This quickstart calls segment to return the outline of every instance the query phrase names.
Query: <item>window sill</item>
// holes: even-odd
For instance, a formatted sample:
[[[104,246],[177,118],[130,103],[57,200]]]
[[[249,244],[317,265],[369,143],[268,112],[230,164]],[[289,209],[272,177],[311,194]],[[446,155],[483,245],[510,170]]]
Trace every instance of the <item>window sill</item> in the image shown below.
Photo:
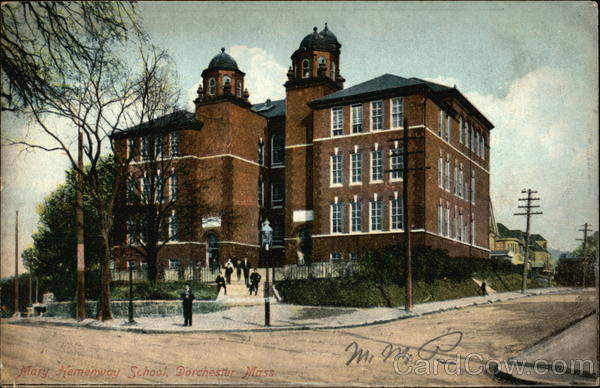
[[[382,180],[372,180],[368,183],[373,184],[381,184],[385,182]]]
[[[403,182],[403,178],[393,178],[389,180],[391,181],[389,182]]]
[[[329,184],[331,185],[328,187],[333,188],[343,187],[343,184]]]
[[[362,181],[360,182],[354,182],[349,184],[349,186],[362,186]]]
[[[282,209],[283,207],[282,205],[278,205],[276,206],[272,205],[271,208],[272,209]]]

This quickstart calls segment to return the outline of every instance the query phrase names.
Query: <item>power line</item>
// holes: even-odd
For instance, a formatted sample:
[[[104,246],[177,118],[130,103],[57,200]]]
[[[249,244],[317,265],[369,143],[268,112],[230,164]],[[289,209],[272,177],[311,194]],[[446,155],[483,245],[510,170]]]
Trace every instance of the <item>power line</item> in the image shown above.
[[[591,225],[586,222],[583,226],[582,224],[583,229],[578,229],[578,231],[583,231],[584,235],[583,239],[575,239],[578,241],[583,241],[582,252],[581,257],[582,255],[582,288],[585,288],[585,284],[586,264],[586,252],[587,242],[588,232],[591,232],[591,228],[590,230]]]

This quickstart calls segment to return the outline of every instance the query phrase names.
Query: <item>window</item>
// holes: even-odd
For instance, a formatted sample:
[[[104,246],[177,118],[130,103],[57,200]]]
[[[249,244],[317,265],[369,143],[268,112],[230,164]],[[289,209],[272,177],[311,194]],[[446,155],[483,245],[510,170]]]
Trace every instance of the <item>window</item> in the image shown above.
[[[351,183],[361,183],[362,181],[362,153],[358,152],[354,152],[356,153],[351,153]]]
[[[362,228],[362,204],[360,201],[356,201],[351,203],[351,231],[354,232],[361,232]]]
[[[238,80],[236,84],[236,96],[239,98],[243,97],[242,96],[242,82]]]
[[[403,98],[393,98],[392,101],[392,127],[394,128],[398,128],[402,126],[403,124]]]
[[[156,200],[158,203],[162,203],[163,199],[164,191],[164,177],[159,173],[159,174],[156,178]]]
[[[342,205],[341,201],[336,203],[331,204],[331,233],[341,233],[342,231]]]
[[[482,135],[481,138],[481,156],[485,161],[486,147],[485,136]]]
[[[471,129],[471,150],[475,150],[476,144],[476,130],[473,126]]]
[[[443,207],[441,203],[438,206],[438,232],[441,236],[443,233],[443,228],[444,224],[443,215]]]
[[[459,216],[459,228],[458,232],[459,234],[458,239],[461,241],[463,241],[464,231],[464,221],[462,211]]]
[[[459,238],[458,237],[459,232],[458,231],[458,212],[456,207],[455,205],[454,211],[454,215],[453,224],[454,230],[452,236],[455,239]]]
[[[403,178],[404,159],[403,154],[403,149],[396,147],[390,151],[390,160],[391,180],[399,180]]]
[[[208,247],[209,265],[214,269],[217,265],[218,267],[219,247],[219,241],[217,236],[213,234],[209,234],[207,238]]]
[[[310,63],[308,59],[304,59],[302,62],[302,78],[309,78],[310,76]]]
[[[209,95],[214,96],[216,92],[216,81],[214,78],[210,78],[209,81]]]
[[[133,219],[129,218],[127,221],[127,226],[126,224],[127,230],[127,241],[128,245],[132,245],[136,243],[137,237],[137,230],[136,225]]]
[[[383,129],[383,101],[373,101],[371,104],[371,130],[379,130]]]
[[[391,228],[392,230],[396,230],[403,229],[403,206],[402,199],[397,198],[390,201],[390,206]]]
[[[476,194],[476,190],[475,175],[473,169],[471,172],[471,202],[474,203],[475,203]]]
[[[463,126],[464,124],[462,120],[462,117],[459,117],[459,143],[462,144],[463,142]]]
[[[350,252],[350,261],[355,262],[359,260],[359,256],[358,252]]]
[[[170,190],[171,200],[175,201],[176,200],[178,199],[178,179],[177,174],[173,173],[170,178]]]
[[[353,105],[351,106],[352,116],[352,133],[362,133],[363,129],[363,108],[362,104],[356,104],[358,105]]]
[[[128,260],[130,261],[127,261],[127,269],[129,270],[136,271],[137,269],[137,262],[132,260]]]
[[[343,185],[343,165],[342,154],[331,155],[330,165],[331,164],[330,168],[331,172],[331,185]]]
[[[445,210],[445,236],[449,236],[450,234],[450,210],[448,206],[447,206]]]
[[[331,77],[334,81],[336,78],[336,66],[334,62],[332,60],[331,65]]]
[[[147,204],[151,203],[152,202],[151,193],[150,181],[145,175],[142,179],[143,191],[143,202]]]
[[[225,75],[223,78],[223,85],[227,84],[227,83],[231,84],[231,80],[230,76]]]
[[[274,208],[278,208],[282,207],[284,198],[284,188],[283,183],[280,182],[276,182],[271,185],[272,207]]]
[[[464,174],[462,168],[462,163],[460,168],[459,175],[459,197],[463,198],[464,188]]]
[[[380,200],[374,200],[370,202],[371,207],[370,228],[371,231],[382,231],[382,208]]]
[[[173,211],[170,217],[169,222],[169,239],[173,241],[177,241],[178,239],[178,231],[179,233],[178,226],[178,220],[177,216],[174,211]]]
[[[338,136],[343,134],[343,108],[341,107],[336,107],[331,109],[332,115],[332,136]]]
[[[158,158],[162,158],[163,154],[163,140],[162,136],[157,136],[155,139],[155,156],[158,160]]]
[[[465,182],[464,193],[464,199],[467,201],[469,201],[469,184]]]
[[[441,155],[438,160],[438,186],[441,188],[443,188],[444,179],[443,175],[444,173],[443,158]]]
[[[475,244],[475,222],[473,214],[471,217],[471,244]]]
[[[127,200],[128,204],[133,204],[136,200],[136,193],[135,195],[136,188],[135,181],[133,178],[129,178],[127,186]]]
[[[264,143],[261,141],[258,145],[258,164],[260,165],[264,165]]]
[[[449,143],[451,140],[451,118],[448,114],[446,117],[447,120],[446,125],[446,139]]]
[[[444,138],[444,112],[442,111],[440,111],[439,124],[439,136],[442,138]]]
[[[273,230],[273,247],[281,247],[283,246],[284,238],[283,228],[280,224],[275,224],[272,226]]]
[[[455,162],[454,177],[454,194],[457,195],[458,195],[459,189],[459,179],[458,166]]]
[[[469,145],[470,131],[470,126],[468,122],[465,125],[464,139],[465,145],[468,149]]]
[[[283,165],[284,161],[285,149],[285,141],[283,133],[279,132],[272,136],[272,166]]]
[[[371,152],[371,182],[379,182],[383,181],[383,154],[382,150],[376,150]]]
[[[140,267],[142,271],[147,271],[148,267],[148,263],[146,262],[141,262],[141,263]]]
[[[129,158],[133,158],[135,155],[135,139],[131,138],[127,140],[127,157]]]
[[[171,132],[170,136],[171,154],[174,157],[179,155],[179,137],[177,132]]]
[[[258,205],[259,207],[263,207],[264,205],[264,183],[261,179],[258,184]]]
[[[445,181],[445,187],[446,191],[449,191],[450,189],[450,162],[449,157],[446,161]]]
[[[150,142],[148,138],[146,137],[142,137],[142,159],[147,160],[149,159],[150,155]]]
[[[330,254],[330,258],[332,262],[337,263],[341,262],[343,257],[341,253],[339,252],[333,252]]]
[[[169,265],[169,269],[173,270],[175,269],[179,269],[181,265],[179,259],[169,259],[168,264]]]

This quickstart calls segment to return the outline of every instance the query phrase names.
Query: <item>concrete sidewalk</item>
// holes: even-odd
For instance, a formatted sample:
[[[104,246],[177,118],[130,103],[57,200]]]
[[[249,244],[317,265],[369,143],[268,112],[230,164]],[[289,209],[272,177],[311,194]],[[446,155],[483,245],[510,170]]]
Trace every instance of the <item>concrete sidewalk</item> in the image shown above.
[[[240,305],[226,306],[224,310],[202,314],[193,314],[193,327],[183,327],[183,317],[173,316],[154,318],[135,318],[136,324],[129,324],[123,319],[115,319],[103,322],[92,319],[87,319],[80,322],[70,318],[33,317],[29,318],[12,318],[4,321],[8,323],[23,324],[55,325],[146,333],[178,333],[203,332],[260,331],[295,330],[345,328],[362,326],[386,322],[455,309],[460,309],[468,306],[498,302],[535,295],[570,292],[573,288],[545,288],[528,290],[525,295],[519,292],[498,293],[484,297],[480,296],[436,302],[424,303],[415,305],[413,311],[408,313],[402,307],[394,308],[352,308],[303,306],[280,303],[271,305],[271,327],[264,327],[264,304],[260,304],[244,306]],[[256,297],[257,302],[262,302],[262,298]]]

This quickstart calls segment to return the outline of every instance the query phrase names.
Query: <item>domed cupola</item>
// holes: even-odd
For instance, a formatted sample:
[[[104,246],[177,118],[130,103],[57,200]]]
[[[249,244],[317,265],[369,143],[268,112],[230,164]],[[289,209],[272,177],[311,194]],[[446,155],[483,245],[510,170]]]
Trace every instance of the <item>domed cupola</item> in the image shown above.
[[[221,52],[214,57],[210,62],[206,70],[224,69],[225,70],[239,70],[236,61],[229,54],[225,53],[225,48],[221,48]]]
[[[328,29],[327,23],[322,31],[318,32],[317,27],[314,27],[312,33],[305,36],[302,40],[299,47],[292,55],[292,66],[288,72],[288,82],[295,83],[300,80],[321,79],[329,79],[333,81],[341,87],[344,80],[339,73],[339,58],[341,45],[333,32]]]
[[[244,79],[245,73],[239,70],[237,63],[234,58],[225,52],[225,48],[221,48],[221,52],[212,58],[207,68],[203,70],[202,75],[203,80],[198,89],[198,98],[195,100],[196,104],[209,101],[218,97],[225,96],[235,97],[245,101],[248,99],[248,92],[244,88]]]

